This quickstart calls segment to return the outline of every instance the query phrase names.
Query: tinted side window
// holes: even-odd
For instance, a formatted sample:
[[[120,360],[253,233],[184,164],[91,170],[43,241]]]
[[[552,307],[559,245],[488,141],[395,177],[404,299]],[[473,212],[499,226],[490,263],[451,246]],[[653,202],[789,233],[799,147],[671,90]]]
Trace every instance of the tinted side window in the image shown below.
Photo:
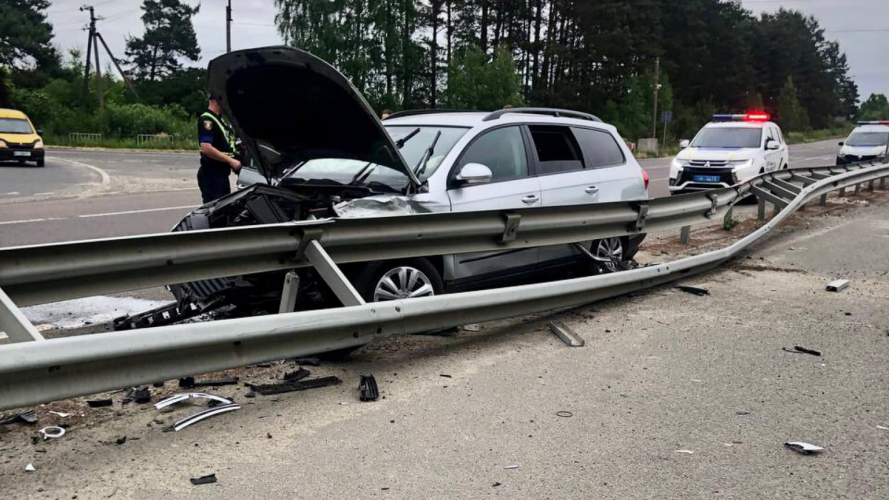
[[[620,165],[625,163],[625,158],[622,151],[612,135],[607,132],[588,129],[574,128],[573,130],[590,164],[590,168],[597,168]]]
[[[492,182],[514,179],[528,176],[528,166],[522,133],[519,127],[505,127],[486,133],[471,144],[464,153],[459,163],[458,170],[470,163],[477,163],[488,167],[492,172]]]
[[[543,175],[552,173],[582,170],[584,166],[582,155],[577,144],[568,127],[550,126],[529,126],[529,128],[539,161],[539,174]]]

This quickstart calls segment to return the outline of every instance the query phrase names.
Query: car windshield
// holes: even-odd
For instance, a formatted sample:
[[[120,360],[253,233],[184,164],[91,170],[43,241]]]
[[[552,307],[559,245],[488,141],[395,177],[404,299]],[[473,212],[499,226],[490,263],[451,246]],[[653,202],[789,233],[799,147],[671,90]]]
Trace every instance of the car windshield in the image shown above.
[[[854,147],[870,147],[885,146],[889,145],[889,133],[885,132],[853,132],[846,142],[846,145]]]
[[[726,149],[739,148],[758,148],[760,145],[762,130],[757,128],[747,128],[736,127],[732,128],[706,128],[702,130],[694,140],[690,147],[707,148],[722,148]]]
[[[441,135],[435,144],[434,149],[425,168],[418,176],[421,180],[425,180],[435,172],[445,157],[451,150],[459,139],[467,132],[468,128],[449,127],[398,125],[385,126],[392,139],[396,142],[407,137],[419,129],[417,133],[406,141],[400,151],[410,169],[416,169],[427,150],[434,141],[440,131]]]
[[[0,118],[0,133],[23,134],[31,134],[32,130],[29,122],[25,119],[5,118]]]
[[[319,182],[368,187],[374,191],[385,192],[397,192],[405,188],[409,182],[408,177],[398,170],[390,167],[360,160],[333,158],[309,160],[298,165],[285,174],[283,178],[291,182]]]

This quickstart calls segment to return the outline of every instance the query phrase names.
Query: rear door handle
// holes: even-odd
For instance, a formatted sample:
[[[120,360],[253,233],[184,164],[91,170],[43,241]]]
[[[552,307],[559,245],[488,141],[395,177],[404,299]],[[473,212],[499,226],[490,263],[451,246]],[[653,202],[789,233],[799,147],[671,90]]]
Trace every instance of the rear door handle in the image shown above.
[[[591,195],[599,192],[599,188],[596,186],[590,186],[585,189],[585,191],[586,193]]]
[[[522,198],[522,201],[526,204],[532,204],[536,203],[539,199],[540,198],[536,195],[529,195]]]

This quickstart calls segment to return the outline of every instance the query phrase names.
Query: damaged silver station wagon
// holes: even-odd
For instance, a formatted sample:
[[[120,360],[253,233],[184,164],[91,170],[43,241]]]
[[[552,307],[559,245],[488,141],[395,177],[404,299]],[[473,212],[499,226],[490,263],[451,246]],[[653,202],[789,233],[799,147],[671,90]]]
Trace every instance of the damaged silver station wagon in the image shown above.
[[[306,52],[281,46],[232,52],[213,60],[209,65],[210,87],[245,146],[254,168],[242,168],[238,191],[193,211],[173,231],[181,231],[275,223],[309,219],[396,216],[437,212],[456,212],[590,204],[648,199],[648,179],[615,129],[592,115],[564,110],[519,108],[489,112],[410,111],[395,114],[381,122],[359,92],[332,66]],[[350,264],[341,268],[366,301],[380,301],[499,286],[566,274],[610,272],[628,268],[644,234],[570,245]],[[118,329],[165,325],[223,306],[246,315],[277,311],[285,272],[277,272],[188,283],[169,287],[178,301],[172,306],[115,321]],[[297,309],[324,307],[336,304],[325,284],[308,268],[301,270]]]

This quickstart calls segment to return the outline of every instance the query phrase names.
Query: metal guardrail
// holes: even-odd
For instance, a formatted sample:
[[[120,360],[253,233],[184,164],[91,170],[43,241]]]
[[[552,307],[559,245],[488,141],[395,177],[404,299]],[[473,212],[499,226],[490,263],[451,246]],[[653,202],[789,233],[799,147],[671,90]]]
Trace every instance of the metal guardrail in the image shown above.
[[[600,211],[586,208],[586,219],[561,223],[559,228],[548,232],[534,224],[523,226],[525,220],[559,222],[552,209],[522,210],[518,233],[509,231],[516,219],[502,220],[503,213],[457,214],[477,226],[449,228],[468,247],[478,250],[525,240],[525,229],[534,229],[527,245],[540,245],[548,233],[551,239],[582,241],[600,233],[598,226],[619,229],[615,234],[646,230],[661,220],[661,228],[685,226],[689,219],[702,217],[700,204],[709,200],[713,217],[749,191],[776,206],[778,214],[756,231],[725,248],[681,260],[608,275],[499,289],[377,303],[355,305],[339,309],[292,313],[45,340],[33,337],[28,341],[0,347],[0,410],[146,383],[308,354],[363,345],[377,338],[414,333],[579,305],[651,287],[712,269],[751,246],[806,203],[839,189],[867,184],[871,190],[878,179],[882,187],[889,176],[889,165],[865,165],[787,170],[765,174],[733,188],[672,198],[633,209],[636,217],[627,228],[628,207],[610,203],[616,211],[588,223]],[[378,254],[353,248],[363,244],[344,245],[345,236],[366,242],[423,222],[436,220],[437,215],[359,221],[336,237],[326,238],[347,225],[344,220],[278,225],[265,234],[262,227],[192,233],[195,239],[165,239],[168,235],[117,239],[118,260],[103,263],[91,258],[86,249],[102,250],[92,242],[0,249],[0,288],[19,292],[22,297],[40,297],[28,280],[52,287],[52,277],[57,274],[68,294],[85,293],[89,287],[76,287],[71,279],[88,279],[90,273],[104,275],[103,290],[123,285],[123,280],[109,279],[108,274],[127,270],[176,268],[177,262],[158,261],[165,250],[177,253],[179,243],[194,242],[201,249],[187,254],[202,270],[188,274],[181,269],[163,274],[194,279],[220,275],[211,268],[223,254],[260,255],[259,270],[290,268],[307,254],[314,266],[336,271],[334,248],[344,260]],[[426,224],[421,224],[400,235],[420,242],[413,250],[401,252],[416,255],[432,253],[425,245]],[[126,252],[133,241],[152,245],[145,260]],[[241,236],[270,235],[270,249],[261,250]],[[0,322],[9,330],[16,305],[3,314],[4,301],[0,303]],[[322,239],[311,238],[305,227],[322,231]],[[578,216],[578,207],[565,207],[561,214]],[[77,272],[77,258],[86,260],[87,271]],[[7,259],[11,256],[24,259],[31,269]],[[492,237],[494,221],[499,217],[499,237]],[[226,244],[226,235],[235,238],[242,246]],[[435,252],[448,254],[456,245]],[[285,256],[284,262],[273,263],[273,258]],[[374,229],[374,223],[383,223],[384,229]],[[659,207],[652,218],[651,206]],[[143,282],[151,281],[145,272]]]
[[[102,133],[69,133],[68,136],[70,142],[97,142],[102,140]]]

